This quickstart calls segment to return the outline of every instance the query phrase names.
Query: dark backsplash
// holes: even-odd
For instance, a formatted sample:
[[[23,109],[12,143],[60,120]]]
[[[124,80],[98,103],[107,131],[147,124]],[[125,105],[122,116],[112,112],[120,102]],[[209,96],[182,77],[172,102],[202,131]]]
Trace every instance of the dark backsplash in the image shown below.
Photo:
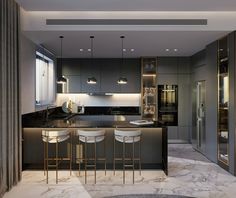
[[[22,115],[22,126],[25,126],[27,123],[37,121],[35,122],[40,122],[44,123],[48,121],[48,120],[61,119],[65,119],[72,115],[72,114],[65,113],[63,112],[61,107],[54,107],[56,108],[51,108],[47,110],[44,110],[26,114]],[[84,114],[79,114],[82,115],[140,115],[140,108],[138,107],[105,107],[96,106],[92,107],[85,107],[85,111]]]
[[[92,107],[85,107],[85,115],[140,115],[140,107],[105,107],[96,106]]]

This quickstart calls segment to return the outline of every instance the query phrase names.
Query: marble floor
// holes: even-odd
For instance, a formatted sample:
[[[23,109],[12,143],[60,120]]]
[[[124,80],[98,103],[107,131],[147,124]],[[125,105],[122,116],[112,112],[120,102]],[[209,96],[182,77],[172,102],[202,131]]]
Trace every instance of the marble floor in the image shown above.
[[[132,172],[127,171],[127,184],[123,185],[122,182],[122,172],[118,171],[114,177],[112,171],[108,171],[106,176],[104,175],[104,171],[97,171],[97,184],[93,185],[93,172],[89,172],[88,184],[84,185],[84,177],[78,177],[78,172],[73,172],[71,178],[68,171],[59,171],[59,184],[55,184],[55,172],[51,170],[49,184],[47,185],[42,171],[24,171],[22,181],[9,192],[4,195],[4,198],[59,198],[95,198],[110,197],[119,195],[123,195],[122,197],[143,197],[148,194],[154,197],[159,194],[176,195],[193,197],[212,198],[232,198],[236,197],[236,178],[215,164],[209,161],[199,153],[192,149],[192,146],[187,144],[178,144],[180,145],[169,144],[169,173],[168,178],[161,170],[151,171],[143,170],[141,177],[138,172],[135,173],[135,184],[132,184]]]

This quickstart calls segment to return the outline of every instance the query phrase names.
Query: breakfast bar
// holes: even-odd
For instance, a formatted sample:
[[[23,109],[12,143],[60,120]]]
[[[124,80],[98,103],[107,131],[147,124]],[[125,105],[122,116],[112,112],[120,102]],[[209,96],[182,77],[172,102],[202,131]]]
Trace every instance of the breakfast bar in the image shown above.
[[[112,169],[113,165],[113,150],[114,130],[117,129],[127,131],[136,129],[141,130],[142,135],[141,138],[141,159],[142,169],[162,169],[168,175],[167,147],[167,128],[156,121],[151,124],[143,125],[132,124],[128,121],[87,121],[79,119],[79,116],[75,115],[67,119],[58,119],[47,121],[32,119],[28,122],[26,118],[23,124],[23,169],[43,169],[43,151],[42,130],[50,130],[67,129],[71,133],[72,137],[72,147],[73,165],[73,169],[78,169],[78,165],[76,160],[76,156],[78,156],[78,151],[77,146],[79,143],[78,137],[76,136],[76,132],[78,129],[83,130],[88,130],[100,129],[105,131],[105,138],[106,150],[105,152],[107,164],[107,169]],[[62,155],[67,155],[67,145],[62,146],[60,153]],[[122,146],[118,144],[117,148],[117,152],[121,154]],[[97,163],[97,168],[104,168],[103,164]],[[98,149],[98,156],[103,151]],[[118,163],[117,168],[122,167]],[[67,167],[65,163],[65,165],[62,164],[62,167]]]

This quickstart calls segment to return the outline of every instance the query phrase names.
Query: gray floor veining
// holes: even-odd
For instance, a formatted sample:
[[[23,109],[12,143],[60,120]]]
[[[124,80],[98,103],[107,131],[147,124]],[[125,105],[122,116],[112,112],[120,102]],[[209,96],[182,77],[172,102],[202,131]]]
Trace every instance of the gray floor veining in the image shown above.
[[[122,172],[118,171],[114,177],[112,171],[108,171],[106,176],[104,175],[104,171],[98,171],[97,178],[97,185],[93,184],[93,171],[89,172],[88,180],[88,184],[84,185],[84,177],[78,177],[78,172],[75,170],[70,178],[69,171],[59,171],[59,184],[55,184],[55,172],[50,170],[50,178],[48,186],[45,182],[45,178],[42,171],[24,171],[22,181],[9,192],[5,194],[4,198],[26,198],[30,197],[37,198],[67,198],[71,197],[88,198],[100,198],[104,197],[117,198],[131,198],[135,197],[140,198],[175,198],[188,197],[219,198],[234,198],[236,194],[236,177],[235,177],[208,160],[199,153],[194,150],[191,145],[185,144],[169,144],[169,175],[167,176],[160,170],[154,170],[150,171],[144,170],[141,176],[136,171],[135,178],[135,184],[132,184],[132,176],[131,172],[127,171],[126,176],[128,184],[122,185]]]

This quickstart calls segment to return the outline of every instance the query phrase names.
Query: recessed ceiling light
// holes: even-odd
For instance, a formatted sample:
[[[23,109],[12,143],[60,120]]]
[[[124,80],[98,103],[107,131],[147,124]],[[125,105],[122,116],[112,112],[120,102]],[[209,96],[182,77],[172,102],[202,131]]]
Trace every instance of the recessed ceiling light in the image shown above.
[[[81,48],[80,51],[81,52],[84,50]]]
[[[133,48],[129,50],[132,52],[135,50]]]
[[[90,52],[91,50],[89,47],[88,51]]]
[[[220,48],[220,51],[223,51],[223,48]]]
[[[170,50],[167,48],[164,50],[168,52]]]
[[[125,52],[126,50],[124,47],[123,51]]]
[[[179,50],[176,48],[173,50],[176,52]]]

